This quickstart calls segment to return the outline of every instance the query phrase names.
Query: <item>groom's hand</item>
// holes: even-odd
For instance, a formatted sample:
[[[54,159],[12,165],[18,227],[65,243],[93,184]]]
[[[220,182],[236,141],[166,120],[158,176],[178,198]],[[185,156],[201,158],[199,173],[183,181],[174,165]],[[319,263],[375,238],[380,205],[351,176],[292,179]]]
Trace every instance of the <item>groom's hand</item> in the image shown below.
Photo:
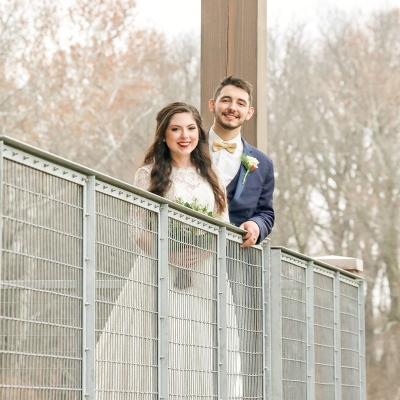
[[[253,246],[256,242],[259,236],[260,230],[258,224],[253,221],[247,221],[242,224],[241,224],[239,228],[246,230],[247,232],[243,237],[243,242],[241,246],[242,247],[249,247]]]

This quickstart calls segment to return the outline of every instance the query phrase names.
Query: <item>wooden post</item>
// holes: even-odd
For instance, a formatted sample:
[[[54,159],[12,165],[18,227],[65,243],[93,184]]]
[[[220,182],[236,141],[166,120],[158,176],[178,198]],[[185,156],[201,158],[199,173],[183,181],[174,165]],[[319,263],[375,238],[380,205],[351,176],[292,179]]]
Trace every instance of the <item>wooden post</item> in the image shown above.
[[[213,97],[215,88],[224,77],[234,75],[250,82],[254,86],[253,105],[256,112],[250,121],[246,122],[242,130],[243,137],[250,143],[266,153],[267,147],[267,52],[266,46],[267,40],[267,0],[202,0],[201,9],[202,16],[201,29],[201,111],[205,127],[211,127],[214,118],[208,109],[208,100]]]

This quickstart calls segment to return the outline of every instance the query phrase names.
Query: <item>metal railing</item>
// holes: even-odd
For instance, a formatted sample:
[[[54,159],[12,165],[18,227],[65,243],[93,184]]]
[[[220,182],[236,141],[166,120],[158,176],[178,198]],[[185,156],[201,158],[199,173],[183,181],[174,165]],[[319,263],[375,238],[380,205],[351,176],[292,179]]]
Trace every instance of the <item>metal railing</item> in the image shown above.
[[[9,400],[144,399],[365,399],[363,287],[357,276],[283,248],[269,246],[269,242],[247,249],[241,248],[241,230],[99,173],[6,137],[1,137],[1,231],[2,251],[0,261],[0,398]]]

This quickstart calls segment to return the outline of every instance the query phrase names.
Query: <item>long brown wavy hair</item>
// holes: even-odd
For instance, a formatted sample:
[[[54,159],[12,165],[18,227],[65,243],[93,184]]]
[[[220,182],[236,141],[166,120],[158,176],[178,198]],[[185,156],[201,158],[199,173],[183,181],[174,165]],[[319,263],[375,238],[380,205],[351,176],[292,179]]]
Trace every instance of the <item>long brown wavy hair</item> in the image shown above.
[[[199,134],[199,139],[196,147],[190,155],[191,163],[196,167],[197,171],[210,185],[214,195],[217,213],[221,213],[225,210],[227,202],[224,190],[220,187],[218,178],[212,166],[212,160],[209,151],[209,146],[206,133],[202,125],[201,116],[196,108],[183,102],[175,102],[169,104],[159,111],[156,118],[157,122],[155,136],[152,143],[145,154],[144,160],[142,165],[154,164],[151,173],[151,179],[149,191],[163,197],[171,185],[170,177],[172,169],[172,160],[170,150],[165,141],[166,132],[172,117],[178,113],[188,113],[193,116],[197,126]]]

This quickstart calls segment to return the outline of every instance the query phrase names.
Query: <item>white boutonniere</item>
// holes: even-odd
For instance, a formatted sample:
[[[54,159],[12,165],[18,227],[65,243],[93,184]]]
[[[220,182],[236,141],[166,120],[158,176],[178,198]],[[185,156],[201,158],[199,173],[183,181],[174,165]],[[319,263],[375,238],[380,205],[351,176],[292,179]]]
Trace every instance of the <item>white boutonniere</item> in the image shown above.
[[[255,158],[244,154],[242,154],[241,159],[241,161],[243,165],[246,169],[246,173],[242,181],[242,184],[244,184],[246,180],[248,174],[258,168],[259,161]]]

